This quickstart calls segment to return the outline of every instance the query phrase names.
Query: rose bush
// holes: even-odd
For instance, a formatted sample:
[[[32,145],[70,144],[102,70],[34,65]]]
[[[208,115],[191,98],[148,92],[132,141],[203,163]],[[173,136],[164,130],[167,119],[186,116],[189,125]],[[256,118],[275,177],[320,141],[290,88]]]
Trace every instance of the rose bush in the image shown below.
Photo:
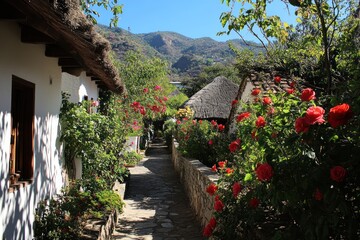
[[[233,162],[213,167],[220,175],[219,181],[210,187],[215,190],[210,197],[215,199],[213,218],[204,229],[204,236],[211,236],[215,239],[353,239],[359,239],[360,176],[358,159],[360,146],[358,116],[352,111],[351,102],[328,105],[334,100],[318,98],[312,89],[308,88],[300,92],[270,94],[266,95],[272,100],[265,104],[259,100],[240,108],[247,110],[235,116],[236,134],[227,149],[233,156]],[[254,98],[263,99],[260,92],[252,95]]]

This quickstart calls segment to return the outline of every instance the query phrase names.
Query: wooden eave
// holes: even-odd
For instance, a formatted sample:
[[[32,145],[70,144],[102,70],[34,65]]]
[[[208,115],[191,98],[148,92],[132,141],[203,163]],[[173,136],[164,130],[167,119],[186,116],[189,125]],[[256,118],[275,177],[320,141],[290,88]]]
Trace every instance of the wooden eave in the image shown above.
[[[34,1],[24,0],[0,0],[0,20],[10,20],[19,22],[21,27],[21,38],[24,43],[37,43],[46,44],[45,55],[49,57],[59,57],[58,63],[64,71],[78,76],[80,70],[84,70],[92,76],[102,81],[107,88],[115,92],[120,93],[125,90],[119,76],[103,62],[103,60],[97,52],[96,46],[93,44],[85,32],[77,30],[72,30],[56,12],[54,8],[45,0],[38,0]]]

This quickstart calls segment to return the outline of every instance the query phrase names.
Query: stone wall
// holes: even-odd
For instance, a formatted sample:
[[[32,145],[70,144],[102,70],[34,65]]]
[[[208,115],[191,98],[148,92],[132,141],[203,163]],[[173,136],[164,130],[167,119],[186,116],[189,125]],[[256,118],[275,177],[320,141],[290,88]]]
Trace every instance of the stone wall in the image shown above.
[[[190,201],[190,205],[195,212],[197,218],[200,222],[203,227],[207,224],[212,216],[214,203],[214,198],[210,196],[206,191],[207,186],[212,182],[216,182],[218,178],[217,174],[213,173],[210,168],[206,166],[198,160],[194,159],[189,159],[181,156],[177,149],[178,147],[178,143],[173,141],[172,148],[172,160],[175,170],[179,175],[181,183],[182,183]]]

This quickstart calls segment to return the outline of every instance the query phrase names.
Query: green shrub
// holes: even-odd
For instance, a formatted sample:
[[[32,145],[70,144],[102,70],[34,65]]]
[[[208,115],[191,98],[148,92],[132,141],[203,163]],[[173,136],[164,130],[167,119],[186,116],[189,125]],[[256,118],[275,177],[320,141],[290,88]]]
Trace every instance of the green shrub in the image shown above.
[[[141,159],[143,158],[141,154],[140,154],[135,151],[127,151],[122,154],[122,161],[127,165],[134,165],[138,164]]]

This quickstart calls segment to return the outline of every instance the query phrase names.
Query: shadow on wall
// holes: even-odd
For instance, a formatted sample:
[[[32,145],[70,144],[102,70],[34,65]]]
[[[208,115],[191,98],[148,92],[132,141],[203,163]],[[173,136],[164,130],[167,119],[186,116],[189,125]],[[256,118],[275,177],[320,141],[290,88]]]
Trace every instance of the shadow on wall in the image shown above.
[[[35,130],[34,163],[35,167],[34,172],[34,179],[33,183],[24,188],[18,190],[13,193],[8,193],[8,184],[1,184],[0,195],[1,203],[1,207],[0,211],[2,224],[4,228],[4,232],[3,239],[9,240],[22,239],[32,239],[33,231],[33,225],[35,210],[39,201],[46,199],[59,192],[62,186],[61,165],[61,160],[59,157],[59,139],[58,129],[59,121],[58,116],[48,114],[44,117],[37,117],[35,120]],[[9,175],[1,170],[1,182],[6,177],[7,179]],[[7,156],[1,159],[7,159]],[[2,126],[1,131],[4,129]]]

